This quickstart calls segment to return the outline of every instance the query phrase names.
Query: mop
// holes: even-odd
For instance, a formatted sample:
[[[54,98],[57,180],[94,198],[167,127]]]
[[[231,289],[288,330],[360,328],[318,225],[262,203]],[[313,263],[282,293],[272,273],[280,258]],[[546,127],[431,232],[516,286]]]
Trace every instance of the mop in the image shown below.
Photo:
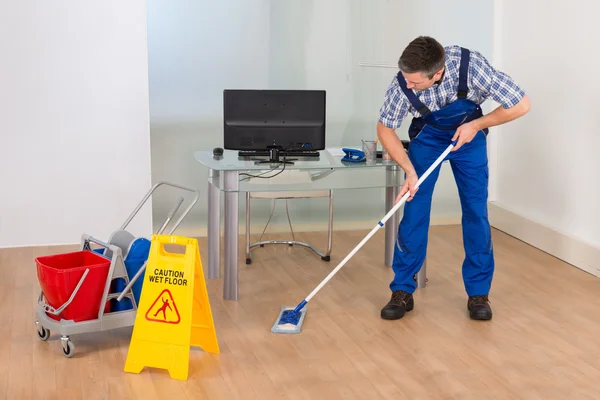
[[[279,314],[271,330],[274,333],[299,333],[306,314],[306,305],[316,294],[354,255],[385,223],[402,205],[406,201],[410,195],[410,191],[407,191],[401,199],[384,217],[371,231],[308,296],[295,307],[286,306],[282,306]],[[448,147],[426,171],[418,180],[415,188],[418,188],[420,185],[430,174],[445,158],[456,144],[455,140]]]

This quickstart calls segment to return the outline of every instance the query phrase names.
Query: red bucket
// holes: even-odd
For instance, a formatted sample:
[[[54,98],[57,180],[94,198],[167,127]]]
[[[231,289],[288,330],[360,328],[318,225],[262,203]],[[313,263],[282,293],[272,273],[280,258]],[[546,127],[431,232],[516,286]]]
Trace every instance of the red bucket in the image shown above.
[[[90,270],[72,301],[59,315],[47,314],[50,318],[57,320],[63,319],[77,322],[86,320],[97,319],[101,301],[109,270],[111,261],[91,251],[84,250],[76,252],[40,257],[35,259],[37,267],[37,276],[47,304],[57,309],[67,302],[87,268]]]

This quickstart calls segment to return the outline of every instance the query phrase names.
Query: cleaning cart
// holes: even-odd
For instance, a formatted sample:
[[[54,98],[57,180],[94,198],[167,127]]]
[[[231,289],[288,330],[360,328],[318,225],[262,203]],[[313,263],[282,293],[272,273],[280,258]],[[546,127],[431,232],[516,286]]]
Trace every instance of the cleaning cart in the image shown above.
[[[174,232],[196,203],[200,195],[198,190],[166,182],[159,182],[153,186],[119,229],[112,233],[107,242],[103,241],[83,233],[79,250],[71,253],[45,256],[36,258],[37,274],[41,289],[36,310],[36,329],[39,340],[45,341],[49,339],[52,330],[60,334],[64,357],[72,357],[75,348],[70,335],[92,332],[105,331],[134,325],[147,261],[151,242],[146,238],[137,238],[126,230],[127,226],[158,187],[165,185],[195,193],[195,196],[168,233],[170,235]],[[177,212],[184,200],[180,196],[156,234],[162,234]]]

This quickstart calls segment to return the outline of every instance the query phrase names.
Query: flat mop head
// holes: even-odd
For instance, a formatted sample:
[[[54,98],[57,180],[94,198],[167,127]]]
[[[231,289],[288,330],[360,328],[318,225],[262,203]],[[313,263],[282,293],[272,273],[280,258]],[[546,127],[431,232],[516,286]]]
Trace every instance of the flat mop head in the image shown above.
[[[274,333],[286,333],[295,334],[300,333],[302,324],[306,314],[306,307],[297,312],[295,311],[295,307],[291,307],[283,306],[271,330]]]

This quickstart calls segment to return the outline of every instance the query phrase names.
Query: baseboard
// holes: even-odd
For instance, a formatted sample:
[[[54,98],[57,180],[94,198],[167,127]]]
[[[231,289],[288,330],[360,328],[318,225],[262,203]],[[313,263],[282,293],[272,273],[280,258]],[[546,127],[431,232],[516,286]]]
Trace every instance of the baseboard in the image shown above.
[[[559,259],[591,274],[600,277],[600,249],[593,246],[579,239],[558,231],[543,224],[525,217],[496,203],[489,203],[489,214],[490,222],[493,227],[529,244]]]

